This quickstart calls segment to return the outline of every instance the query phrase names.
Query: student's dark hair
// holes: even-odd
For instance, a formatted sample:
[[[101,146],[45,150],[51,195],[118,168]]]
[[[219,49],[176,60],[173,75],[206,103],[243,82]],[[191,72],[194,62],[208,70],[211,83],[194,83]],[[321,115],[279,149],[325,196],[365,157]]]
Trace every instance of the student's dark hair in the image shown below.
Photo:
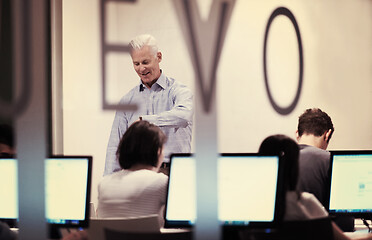
[[[158,152],[163,146],[166,141],[166,137],[159,127],[146,121],[139,121],[132,124],[127,130],[123,136],[120,142],[116,153],[120,166],[124,169],[128,169],[137,164],[143,164],[156,167],[158,162]]]
[[[297,185],[299,173],[299,165],[298,161],[299,155],[299,148],[297,143],[292,139],[284,135],[279,134],[270,136],[263,140],[260,146],[259,151],[260,154],[268,154],[279,155],[281,159],[281,166],[282,186],[283,193],[281,195],[282,199],[280,201],[281,205],[279,208],[279,218],[281,221],[284,217],[285,212],[286,194],[287,191],[296,191],[299,198],[300,194],[297,190]]]
[[[11,126],[7,124],[0,124],[0,143],[7,145],[12,148],[14,148],[14,134],[12,126]]]
[[[334,127],[331,119],[328,114],[322,111],[321,109],[317,108],[313,108],[309,109],[305,109],[307,110],[299,117],[298,126],[297,131],[298,129],[298,135],[301,136],[304,134],[311,134],[318,137],[322,135],[330,129],[332,130],[329,138],[328,141],[330,140],[332,135],[334,131]]]

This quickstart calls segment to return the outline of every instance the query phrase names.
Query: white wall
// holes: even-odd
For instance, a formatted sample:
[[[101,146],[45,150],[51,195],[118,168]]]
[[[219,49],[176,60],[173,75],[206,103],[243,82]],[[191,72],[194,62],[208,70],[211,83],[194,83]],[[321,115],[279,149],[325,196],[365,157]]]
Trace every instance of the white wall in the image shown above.
[[[307,0],[287,1],[271,0],[259,1],[237,0],[233,12],[222,53],[217,76],[218,120],[219,148],[221,152],[256,152],[260,143],[269,134],[282,133],[294,137],[298,117],[307,107],[319,107],[327,112],[332,117],[336,130],[329,147],[331,149],[372,149],[372,1],[360,0]],[[63,0],[63,90],[64,154],[88,154],[94,157],[92,200],[96,202],[97,193],[96,189],[103,172],[106,147],[115,112],[102,110],[101,78],[99,0]],[[195,81],[194,74],[183,36],[178,23],[171,0],[140,0],[135,3],[110,3],[107,12],[107,37],[109,42],[124,44],[137,34],[150,33],[156,37],[163,54],[162,68],[166,75],[173,77],[194,89]],[[280,115],[271,107],[265,90],[263,70],[263,44],[266,25],[272,11],[279,6],[286,6],[295,16],[301,32],[304,58],[304,70],[303,87],[298,104],[292,113],[286,116]],[[297,43],[292,25],[285,17],[278,17],[271,27],[268,44],[268,72],[273,96],[280,106],[286,106],[293,100],[298,82],[298,56]],[[132,68],[129,56],[121,54],[107,57],[108,71],[108,100],[114,103],[139,81]]]

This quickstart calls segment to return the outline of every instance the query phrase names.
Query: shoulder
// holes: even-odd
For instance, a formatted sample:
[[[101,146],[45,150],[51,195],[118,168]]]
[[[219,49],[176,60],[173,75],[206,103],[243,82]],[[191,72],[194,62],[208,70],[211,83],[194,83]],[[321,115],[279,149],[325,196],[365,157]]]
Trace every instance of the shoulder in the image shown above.
[[[316,197],[311,193],[306,192],[302,192],[300,196],[300,201],[301,201],[303,205],[314,207],[314,206],[319,207],[323,207],[322,205]]]
[[[151,170],[138,170],[131,173],[129,179],[127,179],[127,182],[137,186],[142,189],[146,189],[147,194],[148,193],[159,194],[163,194],[166,192],[168,184],[168,176],[164,175],[163,173],[159,173]]]
[[[170,77],[168,77],[164,75],[164,82],[165,88],[169,88],[172,91],[180,90],[185,91],[191,91],[186,85],[175,79]]]
[[[300,200],[304,202],[315,202],[313,203],[319,202],[316,198],[312,193],[304,192],[302,192],[300,196]]]
[[[300,197],[300,201],[306,205],[311,206],[316,208],[320,208],[325,210],[324,206],[323,206],[317,198],[311,193],[306,192],[302,192]]]
[[[316,199],[314,195],[306,192],[301,193],[299,198],[297,192],[287,192],[286,197],[286,207],[285,220],[300,220],[313,219],[322,218],[328,216],[328,213],[318,200]]]
[[[300,158],[303,157],[312,157],[320,159],[329,160],[330,158],[330,152],[313,146],[307,145],[300,145]]]
[[[155,172],[156,171],[146,170],[145,169],[144,174],[145,174],[149,177],[155,180],[156,180],[156,182],[164,184],[168,182],[168,176],[164,175],[166,174]]]
[[[167,176],[164,174],[149,170],[143,170],[141,174],[142,174],[144,184],[146,181],[146,185],[150,188],[157,191],[164,191],[167,189],[168,183],[168,176]]]
[[[167,184],[168,184],[168,180],[169,180],[168,176],[163,173],[157,173],[158,175],[158,179],[163,182]]]
[[[317,147],[308,145],[301,144],[299,145],[300,149],[300,152],[305,153],[309,152],[310,153],[321,155],[323,155],[330,156],[330,152],[326,150],[321,149]]]
[[[150,170],[141,170],[133,171],[125,170],[121,170],[112,174],[104,176],[99,183],[98,188],[102,190],[106,188],[106,189],[110,188],[114,186],[124,185],[128,184],[141,182],[145,185],[149,185],[166,186],[168,183],[168,177],[162,173],[158,173]]]
[[[310,218],[320,218],[328,216],[328,214],[324,207],[315,196],[311,193],[306,192],[302,192],[300,198],[300,200],[305,207],[309,210],[309,213],[313,216]]]
[[[100,186],[104,186],[108,184],[110,184],[114,181],[119,181],[123,178],[128,174],[128,171],[126,170],[122,170],[115,172],[111,174],[105,176],[100,180],[99,185]]]
[[[152,181],[155,181],[164,182],[168,181],[168,176],[164,175],[163,173],[159,173],[151,170],[143,169],[141,170],[133,171],[129,174],[131,178],[140,178],[144,180],[148,179]]]

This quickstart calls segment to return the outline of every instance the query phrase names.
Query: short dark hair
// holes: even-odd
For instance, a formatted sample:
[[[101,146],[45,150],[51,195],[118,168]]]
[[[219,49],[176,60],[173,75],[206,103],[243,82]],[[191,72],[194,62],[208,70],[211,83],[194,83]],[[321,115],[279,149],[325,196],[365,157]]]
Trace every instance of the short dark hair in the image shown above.
[[[306,109],[306,111],[301,115],[300,115],[298,123],[298,134],[300,137],[304,134],[311,134],[318,137],[322,135],[326,132],[331,129],[331,133],[328,142],[331,137],[334,131],[334,127],[331,119],[328,114],[322,111],[321,109],[317,108],[312,108],[310,109]]]
[[[0,124],[0,143],[9,146],[10,148],[14,148],[14,135],[13,128],[11,125],[5,124]]]
[[[143,164],[152,166],[156,167],[158,162],[158,152],[163,146],[166,141],[166,137],[159,127],[146,121],[137,121],[130,126],[122,137],[120,142],[116,153],[120,166],[124,169],[128,169],[137,164]]]

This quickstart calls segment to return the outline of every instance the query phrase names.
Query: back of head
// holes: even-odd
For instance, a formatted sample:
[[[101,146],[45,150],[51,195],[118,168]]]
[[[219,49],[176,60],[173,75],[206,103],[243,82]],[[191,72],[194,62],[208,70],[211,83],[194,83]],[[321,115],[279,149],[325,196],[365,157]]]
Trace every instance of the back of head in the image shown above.
[[[158,163],[158,157],[159,149],[161,150],[163,146],[166,141],[166,137],[159,127],[146,121],[137,121],[130,126],[125,133],[122,138],[120,142],[116,153],[119,161],[120,166],[124,169],[128,169],[137,164],[141,164],[156,167]]]
[[[3,153],[9,154],[13,154],[14,148],[14,135],[12,126],[5,124],[0,124],[0,144],[6,145],[7,151]],[[3,154],[2,151],[4,151],[0,149],[1,150],[0,154],[2,155]],[[10,149],[13,151],[9,152],[8,153],[8,149]]]
[[[5,144],[11,147],[12,149],[14,146],[13,129],[10,125],[4,124],[0,124],[0,143]]]
[[[155,57],[158,51],[157,41],[156,40],[152,35],[148,34],[143,34],[135,37],[129,42],[129,46],[131,50],[131,51],[136,50],[138,50],[145,46],[149,46],[152,50]]]
[[[308,109],[299,117],[298,126],[297,131],[298,129],[298,134],[300,137],[304,134],[308,134],[313,135],[318,137],[323,135],[326,132],[331,129],[332,131],[330,136],[328,140],[328,142],[330,138],[334,131],[334,127],[331,119],[328,115],[328,114],[322,111],[321,109],[317,108],[311,108],[313,109]]]
[[[281,173],[282,187],[280,188],[282,191],[279,195],[277,214],[278,220],[282,221],[284,218],[286,210],[286,195],[287,191],[296,191],[299,197],[299,194],[296,188],[298,179],[299,171],[299,166],[298,162],[299,154],[299,148],[296,142],[290,138],[284,135],[273,135],[266,138],[261,144],[259,149],[259,153],[262,154],[279,155],[281,159],[280,165]]]
[[[261,144],[259,150],[259,154],[270,154],[279,155],[281,158],[283,173],[285,179],[284,184],[285,191],[295,191],[298,179],[299,166],[298,162],[299,154],[299,148],[296,142],[292,139],[284,135],[277,134],[279,135],[273,135],[266,138]]]

